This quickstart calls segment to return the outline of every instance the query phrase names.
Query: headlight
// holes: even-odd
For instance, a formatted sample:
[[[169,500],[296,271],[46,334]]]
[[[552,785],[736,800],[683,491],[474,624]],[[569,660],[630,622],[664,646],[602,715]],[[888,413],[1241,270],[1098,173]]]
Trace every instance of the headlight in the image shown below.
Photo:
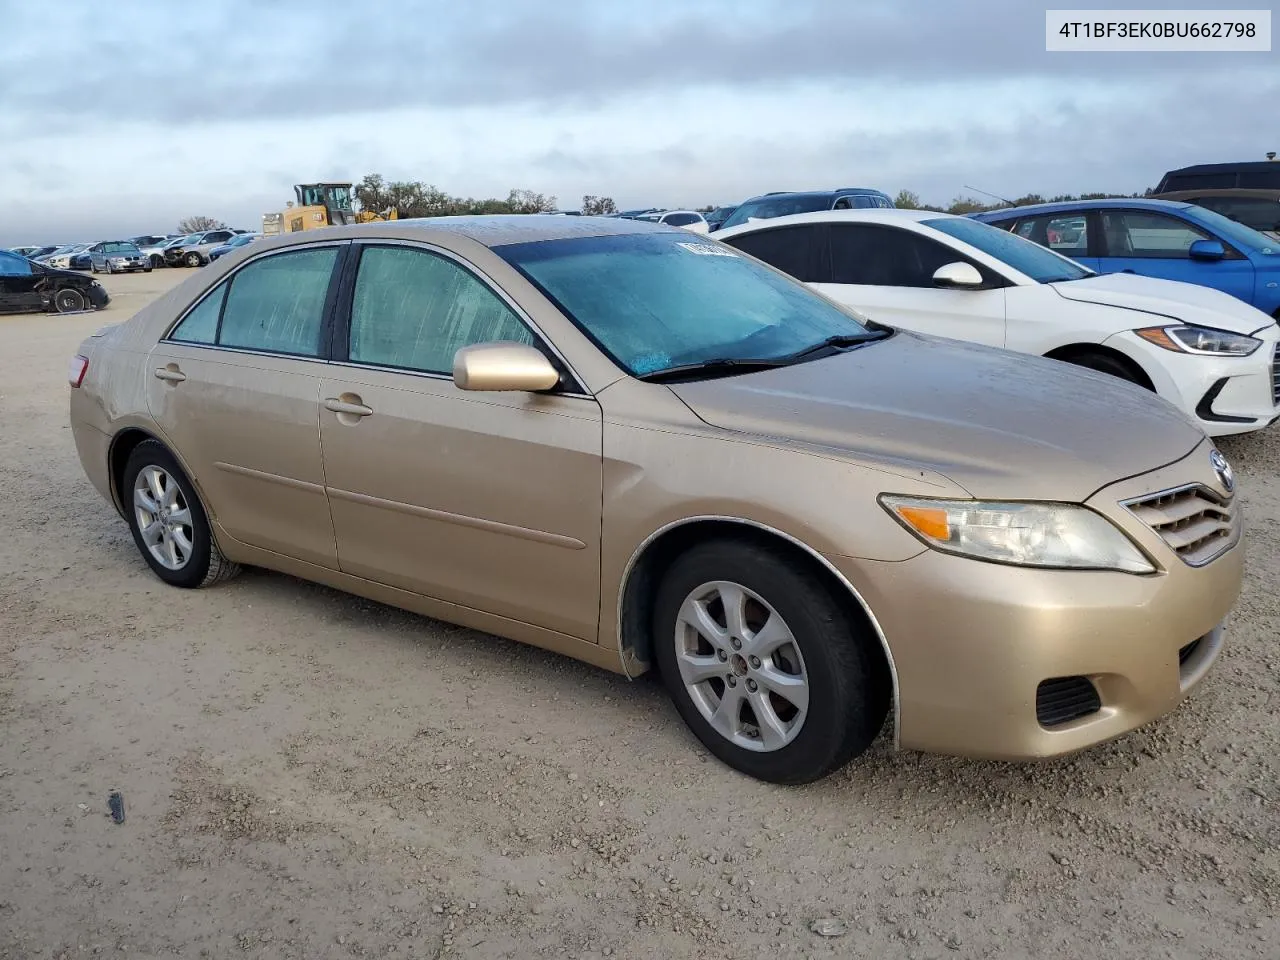
[[[927,545],[938,550],[987,561],[1030,567],[1113,570],[1135,573],[1154,573],[1154,566],[1125,534],[1103,516],[1083,506],[1053,503],[1016,503],[922,499],[884,495],[879,500],[900,523]]]
[[[1170,351],[1211,356],[1249,356],[1260,346],[1262,341],[1250,336],[1217,329],[1193,325],[1173,325],[1138,329],[1134,331],[1140,338]]]

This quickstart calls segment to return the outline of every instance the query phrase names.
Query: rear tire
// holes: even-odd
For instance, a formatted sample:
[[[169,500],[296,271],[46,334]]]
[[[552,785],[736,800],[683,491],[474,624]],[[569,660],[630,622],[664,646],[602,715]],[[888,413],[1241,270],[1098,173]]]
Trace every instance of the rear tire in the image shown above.
[[[139,444],[130,454],[121,479],[120,493],[133,537],[143,558],[159,578],[170,585],[186,588],[203,587],[232,578],[241,568],[223,556],[212,536],[209,520],[196,492],[174,456],[159,441],[147,440]]]
[[[774,549],[746,540],[718,539],[694,547],[673,561],[659,586],[652,623],[655,656],[663,681],[681,716],[706,747],[727,765],[758,779],[781,784],[802,784],[825,776],[867,749],[883,726],[891,698],[891,683],[879,644],[867,629],[809,568]],[[736,617],[726,612],[740,596]]]
[[[63,288],[56,291],[54,298],[54,308],[59,313],[71,313],[83,311],[86,307],[86,299],[81,292],[72,288]]]

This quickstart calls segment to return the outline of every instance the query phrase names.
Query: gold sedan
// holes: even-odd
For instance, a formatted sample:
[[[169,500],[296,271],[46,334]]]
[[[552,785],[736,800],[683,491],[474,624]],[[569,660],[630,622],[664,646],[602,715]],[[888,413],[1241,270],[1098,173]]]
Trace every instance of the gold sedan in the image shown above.
[[[70,419],[85,472],[128,522],[143,559],[169,585],[198,588],[230,577],[242,563],[263,567],[563,653],[633,677],[655,666],[691,730],[723,761],[760,779],[793,783],[817,779],[865,750],[892,712],[893,738],[901,747],[1007,759],[1059,755],[1118,735],[1168,712],[1206,673],[1223,645],[1223,623],[1242,585],[1241,524],[1230,467],[1202,432],[1171,405],[1138,388],[1048,360],[894,331],[858,316],[750,257],[687,231],[626,220],[528,216],[364,224],[263,240],[219,260],[125,322],[88,339],[71,365]]]

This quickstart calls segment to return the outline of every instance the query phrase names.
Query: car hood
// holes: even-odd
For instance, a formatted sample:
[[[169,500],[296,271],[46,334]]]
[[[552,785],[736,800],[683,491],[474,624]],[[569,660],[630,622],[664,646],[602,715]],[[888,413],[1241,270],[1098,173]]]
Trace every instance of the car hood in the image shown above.
[[[1247,334],[1271,324],[1273,320],[1260,310],[1227,293],[1202,285],[1124,273],[1114,273],[1049,284],[1058,294],[1068,300],[1119,307],[1195,324]],[[1140,319],[1133,326],[1147,325],[1147,321]]]
[[[1165,466],[1182,458],[1204,440],[1203,432],[1177,408],[1147,391],[1117,379],[1057,361],[899,331],[889,339],[817,361],[743,375],[670,385],[698,417],[712,425],[781,442],[827,448],[851,459],[892,468],[940,473],[978,498],[1082,501],[1107,484]]]

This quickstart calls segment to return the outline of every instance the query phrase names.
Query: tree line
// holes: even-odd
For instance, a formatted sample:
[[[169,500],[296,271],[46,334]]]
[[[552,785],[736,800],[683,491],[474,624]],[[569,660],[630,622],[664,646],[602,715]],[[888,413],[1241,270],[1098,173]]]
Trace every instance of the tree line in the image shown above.
[[[354,186],[355,198],[361,209],[384,215],[394,209],[400,219],[459,215],[552,213],[558,209],[556,197],[524,189],[511,189],[506,198],[465,198],[451,195],[433,185],[418,181],[386,181],[381,174],[370,173]],[[916,192],[905,189],[899,191],[893,203],[899,208],[928,210],[962,215],[1013,206],[1021,206],[1040,203],[1150,196],[1155,192],[1149,188],[1142,194],[1101,193],[1067,194],[1048,197],[1032,193],[1009,201],[987,202],[966,196],[957,196],[946,206],[923,203]],[[617,214],[618,209],[613,199],[607,196],[583,195],[580,209],[583,216]],[[179,222],[179,233],[188,234],[226,226],[220,219],[203,216],[191,216]],[[717,208],[713,203],[691,208],[705,213]]]

